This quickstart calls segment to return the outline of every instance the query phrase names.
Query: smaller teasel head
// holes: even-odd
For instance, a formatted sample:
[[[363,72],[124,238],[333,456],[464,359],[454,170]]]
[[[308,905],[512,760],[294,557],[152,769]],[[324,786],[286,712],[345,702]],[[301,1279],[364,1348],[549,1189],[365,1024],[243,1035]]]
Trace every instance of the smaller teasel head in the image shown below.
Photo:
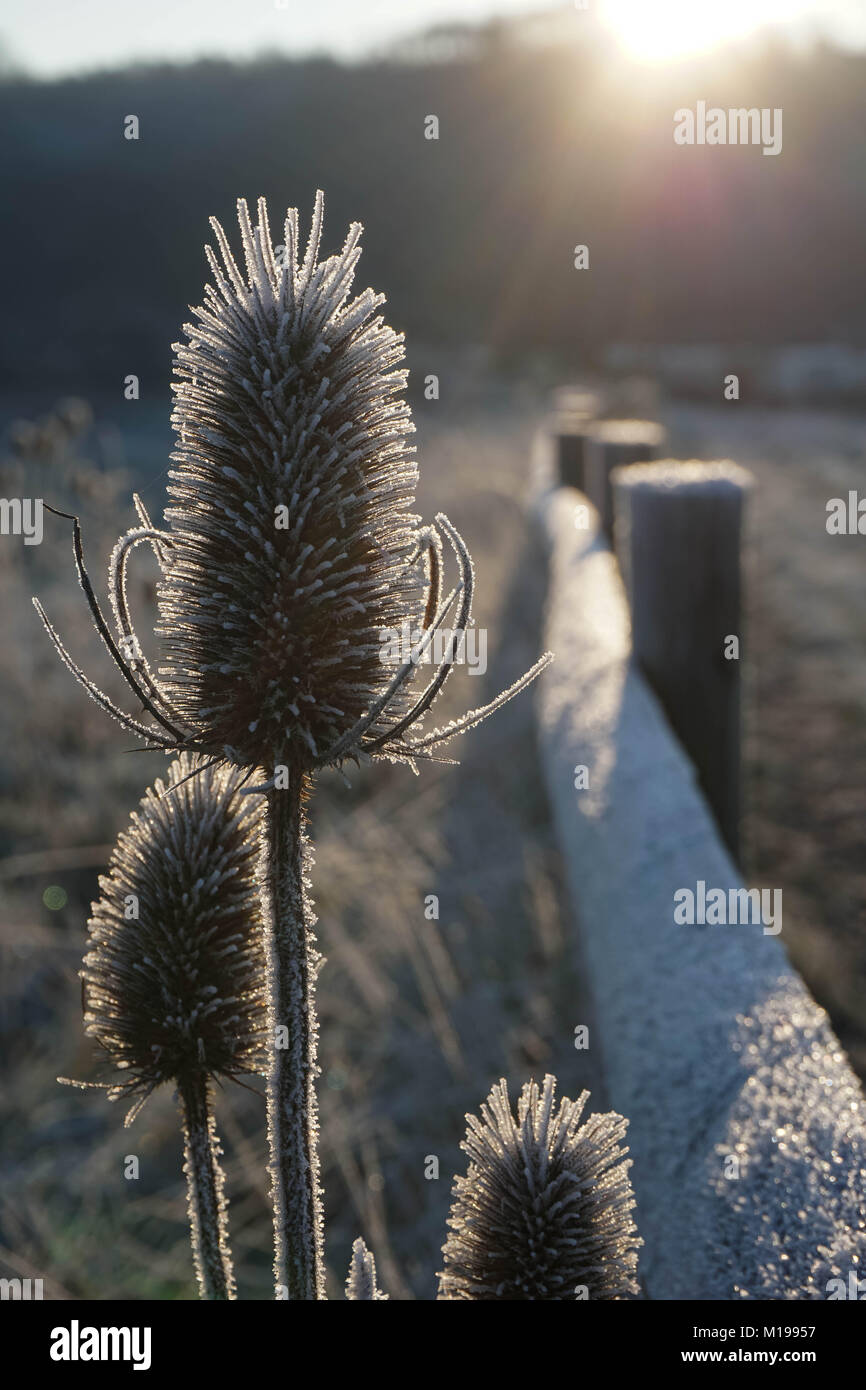
[[[267,1017],[262,917],[256,885],[261,799],[239,794],[240,773],[225,765],[202,767],[200,759],[186,753],[170,765],[166,786],[159,779],[146,793],[128,828],[119,836],[89,922],[89,947],[82,968],[85,1032],[95,1040],[109,1066],[121,1074],[105,1086],[111,1099],[133,1099],[130,1121],[155,1087],[167,1081],[183,1088],[191,1079],[264,1072]]]
[[[378,1290],[375,1262],[373,1255],[367,1248],[363,1239],[359,1237],[353,1244],[349,1271],[346,1283],[346,1298],[351,1301],[387,1301],[388,1295]]]
[[[623,1140],[628,1122],[616,1114],[593,1115],[579,1123],[589,1093],[583,1092],[575,1102],[563,1098],[555,1108],[555,1078],[547,1074],[541,1090],[533,1080],[523,1087],[514,1120],[504,1079],[494,1086],[478,1118],[469,1114],[467,1136],[461,1147],[470,1159],[467,1175],[456,1179],[439,1292],[439,1300],[526,1301],[618,1300],[637,1295],[637,1252],[641,1243],[632,1215],[635,1204]]]

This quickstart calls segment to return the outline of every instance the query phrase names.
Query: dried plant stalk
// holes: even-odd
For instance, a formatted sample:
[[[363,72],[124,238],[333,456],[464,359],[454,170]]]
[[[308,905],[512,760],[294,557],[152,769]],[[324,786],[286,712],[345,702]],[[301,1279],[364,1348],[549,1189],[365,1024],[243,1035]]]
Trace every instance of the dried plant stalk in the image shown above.
[[[228,1239],[227,1203],[224,1194],[225,1178],[219,1160],[221,1149],[216,1131],[207,1077],[200,1071],[190,1073],[177,1083],[182,1117],[191,1240],[195,1267],[201,1297],[208,1300],[232,1300],[237,1296]]]
[[[275,1239],[275,1281],[279,1295],[292,1300],[324,1299],[323,1222],[318,1153],[318,1121],[316,1092],[318,1027],[314,996],[316,975],[321,961],[313,935],[314,916],[307,890],[306,868],[310,851],[305,829],[304,804],[307,789],[304,774],[295,773],[286,787],[268,792],[261,871],[261,892],[265,919],[272,1056],[268,1086],[268,1123]]]

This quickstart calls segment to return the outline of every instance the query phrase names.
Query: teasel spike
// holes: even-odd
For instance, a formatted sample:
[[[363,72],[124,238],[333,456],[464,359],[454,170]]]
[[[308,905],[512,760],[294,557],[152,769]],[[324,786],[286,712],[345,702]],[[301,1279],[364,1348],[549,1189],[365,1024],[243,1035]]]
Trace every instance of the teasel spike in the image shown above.
[[[141,525],[145,529],[155,531],[145,503],[138,493],[133,493],[133,503]],[[165,544],[165,533],[159,532],[160,539],[151,541],[153,551],[162,571],[164,572],[166,563]]]
[[[427,749],[447,741],[461,733],[467,732],[481,723],[529,686],[551,663],[554,658],[552,653],[546,652],[529,669],[509,687],[492,700],[483,706],[468,712],[462,716],[416,740],[407,741],[405,747],[413,756],[420,756]]]
[[[126,577],[129,554],[137,546],[148,541],[155,549],[165,534],[147,526],[127,533],[116,543],[109,562],[109,590],[116,627],[120,637],[120,645],[132,648],[126,655],[127,662],[136,672],[142,685],[158,708],[168,717],[172,714],[168,700],[157,679],[150,668],[132,624],[126,592]]]
[[[90,679],[77,665],[64,646],[38,599],[32,598],[33,605],[53,645],[61,660],[76,680],[99,706],[106,713],[127,731],[145,739],[149,748],[167,746],[159,735],[119,709]]]
[[[48,507],[55,514],[73,522],[73,552],[80,585],[85,594],[98,633],[121,674],[148,713],[177,741],[180,736],[163,714],[151,701],[130,669],[130,662],[124,658],[113,638],[100,606],[85,566],[80,521],[77,516],[60,512]]]

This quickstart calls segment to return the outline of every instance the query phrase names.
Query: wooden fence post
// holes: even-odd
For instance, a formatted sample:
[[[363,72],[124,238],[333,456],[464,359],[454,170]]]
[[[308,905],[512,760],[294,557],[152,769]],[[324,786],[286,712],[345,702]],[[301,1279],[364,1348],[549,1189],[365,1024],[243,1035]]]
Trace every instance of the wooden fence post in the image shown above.
[[[599,512],[603,531],[608,538],[612,539],[613,507],[611,484],[611,472],[618,467],[645,462],[656,459],[667,435],[664,427],[654,421],[642,420],[610,419],[595,422],[589,434],[586,446],[585,491]]]
[[[553,438],[555,474],[558,485],[574,487],[582,491],[586,491],[586,440],[601,408],[601,399],[597,393],[585,387],[572,385],[558,387],[551,393],[552,418],[549,429]]]
[[[554,442],[557,485],[577,488],[584,493],[587,488],[587,446],[591,430],[595,422],[592,414],[585,412],[570,411],[557,414],[554,418],[552,426]]]
[[[613,476],[616,550],[631,610],[634,654],[698,772],[700,781],[721,833],[735,861],[740,861],[741,771],[740,722],[741,714],[740,667],[742,635],[740,546],[744,500],[752,476],[736,464],[666,461],[618,469]]]

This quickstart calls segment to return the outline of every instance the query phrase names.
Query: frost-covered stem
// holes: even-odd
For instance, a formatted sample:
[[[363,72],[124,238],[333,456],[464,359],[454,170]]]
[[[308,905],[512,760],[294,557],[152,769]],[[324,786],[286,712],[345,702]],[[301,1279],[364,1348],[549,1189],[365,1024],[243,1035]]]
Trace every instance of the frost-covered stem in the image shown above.
[[[324,1300],[323,1221],[319,1180],[317,1103],[315,1088],[318,1027],[314,999],[315,979],[319,961],[312,928],[315,920],[306,891],[305,869],[308,853],[303,806],[306,788],[304,775],[292,773],[287,787],[271,789],[268,798],[262,873],[268,956],[267,960],[272,1053],[268,1091],[268,1127],[274,1215],[276,1297],[294,1300]]]
[[[221,1151],[208,1089],[208,1078],[204,1072],[195,1072],[177,1081],[182,1112],[185,1158],[184,1171],[187,1177],[189,1222],[194,1261],[201,1297],[210,1300],[232,1300],[236,1297],[234,1276],[228,1240],[227,1204],[224,1194],[224,1174],[219,1162]]]

